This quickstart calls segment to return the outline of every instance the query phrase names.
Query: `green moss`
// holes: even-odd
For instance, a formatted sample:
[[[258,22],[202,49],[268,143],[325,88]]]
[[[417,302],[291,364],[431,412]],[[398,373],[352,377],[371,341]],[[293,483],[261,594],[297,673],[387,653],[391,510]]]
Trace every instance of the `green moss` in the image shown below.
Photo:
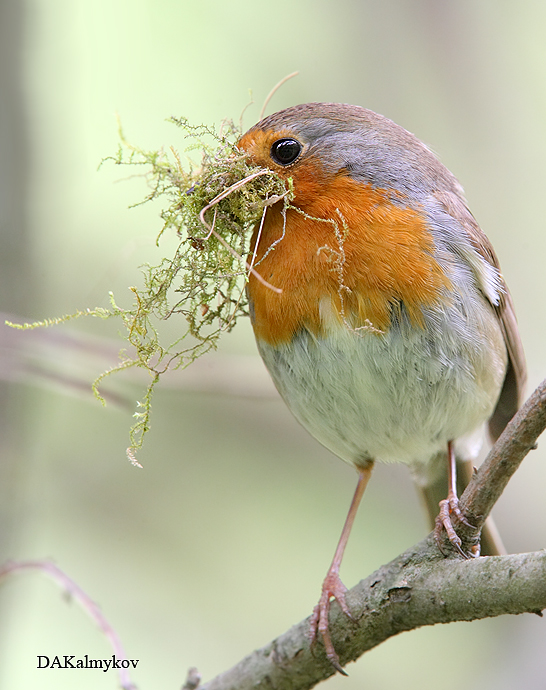
[[[135,299],[129,308],[120,307],[110,292],[110,307],[83,310],[63,317],[15,326],[22,329],[53,325],[83,316],[121,319],[125,328],[125,337],[132,347],[121,352],[119,365],[99,376],[92,385],[95,393],[100,400],[99,385],[106,376],[133,366],[143,367],[151,374],[151,381],[142,400],[138,401],[127,454],[132,463],[138,464],[135,456],[150,425],[151,401],[154,388],[161,375],[169,369],[185,367],[209,350],[216,347],[220,336],[234,327],[238,318],[249,314],[244,286],[250,269],[246,262],[252,228],[262,217],[267,206],[282,197],[287,206],[292,196],[291,187],[271,171],[251,166],[234,144],[243,133],[231,122],[225,122],[219,132],[205,126],[192,126],[183,118],[170,118],[189,138],[188,150],[202,150],[201,166],[196,169],[190,164],[183,165],[179,154],[174,150],[146,151],[128,144],[120,130],[121,141],[117,155],[109,160],[120,166],[143,166],[151,190],[142,203],[156,199],[161,200],[163,225],[157,238],[157,244],[164,233],[175,232],[180,241],[173,256],[164,258],[158,266],[143,265],[143,288],[131,287]],[[173,317],[180,318],[180,337],[170,343],[161,342],[159,324]]]

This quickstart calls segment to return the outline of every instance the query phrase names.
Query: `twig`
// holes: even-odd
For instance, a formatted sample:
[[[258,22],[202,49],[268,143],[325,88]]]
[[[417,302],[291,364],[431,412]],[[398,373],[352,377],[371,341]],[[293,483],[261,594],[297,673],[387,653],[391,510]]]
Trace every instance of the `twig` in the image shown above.
[[[265,286],[277,293],[282,293],[282,290],[272,285],[267,281],[240,255],[214,230],[214,225],[211,226],[205,219],[205,213],[222,200],[255,178],[262,175],[270,174],[270,171],[266,169],[260,169],[232,185],[218,195],[208,204],[202,209],[199,215],[200,221],[215,238],[236,258],[242,262],[250,273]]]
[[[52,562],[46,560],[42,561],[31,561],[7,562],[0,569],[0,581],[9,575],[28,570],[38,570],[47,574],[72,597],[76,600],[95,622],[108,640],[117,659],[128,660],[125,651],[119,637],[107,620],[98,606],[84,591],[78,584]],[[136,685],[132,683],[127,669],[119,668],[118,673],[120,685],[124,690],[136,690]]]
[[[199,686],[201,679],[201,675],[196,667],[192,667],[188,669],[186,680],[184,684],[180,690],[196,690]]]
[[[286,76],[277,83],[272,89],[267,96],[263,104],[260,114],[259,119],[262,120],[267,106],[269,102],[279,88],[285,83],[292,78],[298,75],[300,71],[296,71]]]
[[[509,481],[528,452],[536,447],[536,441],[546,427],[546,379],[538,387],[520,409],[507,426],[490,452],[469,483],[461,498],[461,508],[471,523],[480,528]],[[466,530],[461,524],[461,536],[465,536]]]

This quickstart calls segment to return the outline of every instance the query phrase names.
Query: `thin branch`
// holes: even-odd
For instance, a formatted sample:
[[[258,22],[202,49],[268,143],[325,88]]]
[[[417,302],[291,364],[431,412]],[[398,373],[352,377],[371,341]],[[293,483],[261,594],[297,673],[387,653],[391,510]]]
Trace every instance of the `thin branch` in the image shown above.
[[[78,584],[52,562],[45,561],[31,561],[9,562],[0,567],[0,581],[9,575],[28,570],[38,570],[47,574],[71,597],[75,599],[95,622],[109,642],[116,658],[123,661],[128,659],[119,637],[98,606],[85,592]],[[119,668],[118,673],[120,685],[123,690],[136,690],[136,685],[132,683],[129,673],[126,668]]]
[[[538,387],[521,408],[507,426],[481,466],[472,478],[461,498],[461,508],[470,521],[480,528],[511,478],[529,451],[534,449],[538,438],[546,427],[546,379]],[[460,533],[463,537],[465,533],[461,525]]]
[[[186,680],[181,690],[197,690],[201,680],[201,676],[196,667],[192,667],[188,670]]]

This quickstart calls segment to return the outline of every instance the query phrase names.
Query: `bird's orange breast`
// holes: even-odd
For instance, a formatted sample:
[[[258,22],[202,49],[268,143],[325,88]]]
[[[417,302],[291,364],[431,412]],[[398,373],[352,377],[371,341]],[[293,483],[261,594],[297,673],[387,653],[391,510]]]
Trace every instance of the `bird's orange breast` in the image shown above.
[[[439,302],[450,282],[434,256],[435,246],[429,228],[420,212],[393,203],[391,194],[341,174],[327,179],[311,160],[294,171],[295,208],[289,208],[284,217],[282,201],[268,209],[261,233],[255,228],[251,247],[258,243],[254,264],[257,271],[270,283],[282,289],[282,293],[274,292],[251,275],[248,288],[253,310],[253,325],[257,337],[273,345],[289,342],[299,330],[306,329],[316,335],[324,334],[333,320],[353,328],[366,327],[381,333],[389,328],[393,310],[399,309],[402,302],[413,326],[423,327],[423,308]]]

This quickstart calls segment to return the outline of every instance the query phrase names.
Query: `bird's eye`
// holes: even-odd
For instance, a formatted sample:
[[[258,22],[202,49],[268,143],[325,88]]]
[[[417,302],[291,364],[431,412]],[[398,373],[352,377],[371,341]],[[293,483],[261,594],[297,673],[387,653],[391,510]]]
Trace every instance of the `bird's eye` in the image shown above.
[[[292,164],[298,157],[302,149],[302,145],[297,140],[290,138],[283,138],[274,142],[271,148],[271,156],[274,161],[279,164],[285,166]]]

